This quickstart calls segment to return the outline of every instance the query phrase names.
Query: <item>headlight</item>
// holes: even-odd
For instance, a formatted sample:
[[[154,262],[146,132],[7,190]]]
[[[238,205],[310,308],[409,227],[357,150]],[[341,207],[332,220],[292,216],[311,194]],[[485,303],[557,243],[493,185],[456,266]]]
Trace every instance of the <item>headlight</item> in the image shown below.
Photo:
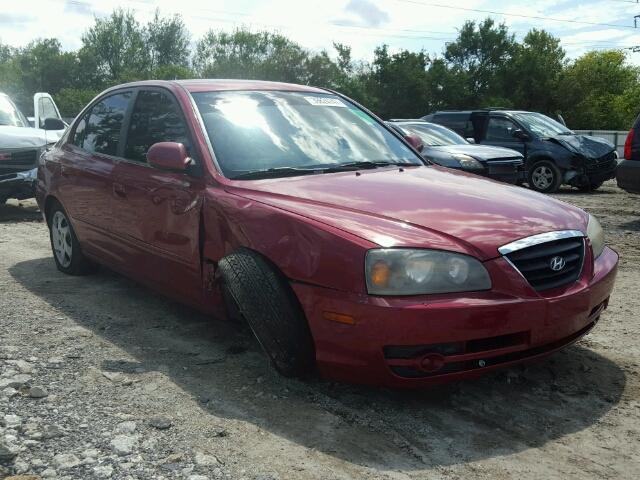
[[[472,157],[468,155],[464,154],[451,154],[460,164],[464,169],[477,170],[481,170],[485,168],[479,161]]]
[[[487,290],[491,288],[491,281],[488,273],[482,264],[477,260],[467,255],[435,250],[401,249],[374,249],[367,252],[365,264],[367,289],[370,295],[412,295],[461,292]]]
[[[590,214],[588,223],[587,232],[587,236],[590,241],[593,253],[594,259],[598,258],[602,252],[605,246],[604,233],[602,228],[598,220],[594,216]]]

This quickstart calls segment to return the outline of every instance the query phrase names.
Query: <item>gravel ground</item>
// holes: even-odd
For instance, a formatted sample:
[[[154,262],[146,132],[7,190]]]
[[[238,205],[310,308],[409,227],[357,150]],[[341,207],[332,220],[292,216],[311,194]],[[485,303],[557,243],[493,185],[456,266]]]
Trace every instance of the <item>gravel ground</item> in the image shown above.
[[[47,231],[33,202],[11,203],[0,209],[0,478],[26,479],[256,479],[443,479],[638,478],[640,467],[640,362],[638,313],[640,305],[640,198],[625,194],[611,182],[591,195],[566,190],[556,196],[586,209],[600,217],[610,243],[622,255],[618,283],[609,308],[594,332],[577,344],[538,364],[502,371],[477,380],[421,391],[395,391],[334,384],[317,379],[304,383],[280,378],[269,368],[250,334],[227,323],[214,321],[104,269],[90,277],[68,277],[56,271],[49,249]]]

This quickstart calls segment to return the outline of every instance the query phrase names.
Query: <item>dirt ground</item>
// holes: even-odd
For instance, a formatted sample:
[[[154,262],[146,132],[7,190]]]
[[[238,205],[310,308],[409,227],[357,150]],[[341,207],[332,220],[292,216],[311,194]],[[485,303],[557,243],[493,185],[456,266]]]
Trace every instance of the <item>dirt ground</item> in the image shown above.
[[[420,391],[396,391],[334,384],[318,379],[306,383],[279,378],[269,367],[256,344],[246,332],[183,307],[104,269],[91,277],[69,277],[58,272],[51,257],[47,233],[33,202],[11,203],[0,208],[0,475],[31,474],[33,478],[202,479],[226,478],[254,480],[324,479],[637,479],[640,474],[640,322],[640,197],[625,194],[610,181],[598,192],[586,194],[566,190],[556,196],[598,216],[606,231],[608,241],[622,256],[617,285],[609,307],[595,330],[579,343],[536,365],[503,371],[478,380]]]

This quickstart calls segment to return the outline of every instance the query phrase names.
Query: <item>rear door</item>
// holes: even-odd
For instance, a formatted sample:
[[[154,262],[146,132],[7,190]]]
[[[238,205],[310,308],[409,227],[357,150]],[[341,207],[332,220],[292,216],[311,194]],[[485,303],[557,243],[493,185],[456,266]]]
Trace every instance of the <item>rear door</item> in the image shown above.
[[[116,92],[103,98],[86,111],[75,126],[69,141],[62,147],[65,154],[60,157],[60,176],[59,193],[63,205],[73,220],[77,233],[88,253],[93,253],[108,262],[120,263],[121,255],[111,233],[114,226],[114,178],[124,121],[133,95],[133,90]]]
[[[201,268],[199,244],[200,215],[204,189],[204,182],[197,163],[199,156],[193,149],[192,137],[179,105],[171,92],[160,88],[139,89],[126,129],[126,139],[122,153],[123,160],[118,164],[116,186],[119,195],[115,204],[117,221],[115,228],[117,234],[130,246],[132,273],[172,294],[198,302],[201,289]],[[163,171],[148,165],[146,157],[147,151],[155,142],[183,142],[195,162],[188,173]]]
[[[470,120],[470,116],[469,112],[445,112],[433,114],[432,122],[442,125],[454,131],[464,138],[466,139],[475,138],[473,126]]]

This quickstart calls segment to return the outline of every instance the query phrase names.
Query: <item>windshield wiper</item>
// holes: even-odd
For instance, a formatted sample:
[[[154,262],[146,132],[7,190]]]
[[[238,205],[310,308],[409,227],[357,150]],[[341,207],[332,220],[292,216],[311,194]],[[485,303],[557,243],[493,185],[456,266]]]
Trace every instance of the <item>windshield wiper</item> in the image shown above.
[[[274,178],[291,176],[306,175],[318,173],[322,173],[323,169],[309,168],[285,167],[273,167],[275,168],[262,169],[250,171],[233,176],[230,178],[234,180],[239,179],[253,179]]]
[[[419,166],[419,164],[404,162],[382,161],[356,161],[352,162],[340,163],[330,167],[328,167],[323,171],[335,171],[357,169],[373,169],[381,167],[390,166]]]
[[[303,167],[276,167],[265,169],[254,170],[239,174],[231,178],[232,180],[273,178],[304,175],[341,172],[346,171],[353,171],[363,169],[374,169],[387,166],[420,166],[419,164],[404,162],[372,161],[355,161],[353,162],[331,164],[322,164]]]

